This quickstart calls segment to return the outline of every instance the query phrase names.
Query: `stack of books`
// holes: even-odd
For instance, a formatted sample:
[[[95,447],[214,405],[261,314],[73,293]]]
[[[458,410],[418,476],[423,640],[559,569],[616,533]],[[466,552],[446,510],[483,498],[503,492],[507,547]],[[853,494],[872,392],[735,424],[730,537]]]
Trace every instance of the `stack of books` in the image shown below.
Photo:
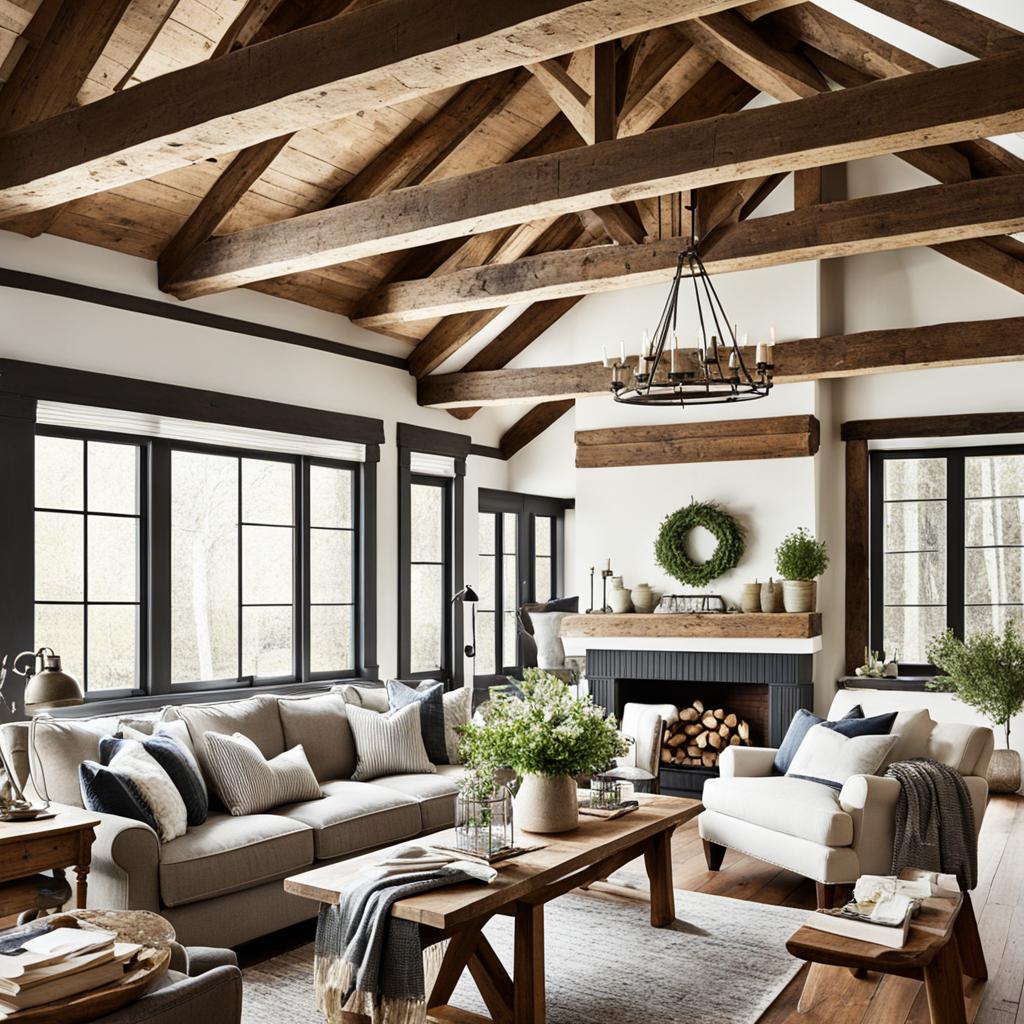
[[[124,976],[126,966],[142,948],[139,944],[117,942],[113,932],[69,927],[50,927],[43,924],[37,929],[15,933],[0,944],[0,1022],[20,1011],[69,998],[118,981]]]
[[[959,896],[959,888],[954,876],[909,869],[897,877],[864,875],[856,882],[852,900],[838,910],[817,910],[810,915],[806,924],[821,931],[893,948],[901,948],[906,945],[912,920],[923,900],[931,898],[955,898]]]

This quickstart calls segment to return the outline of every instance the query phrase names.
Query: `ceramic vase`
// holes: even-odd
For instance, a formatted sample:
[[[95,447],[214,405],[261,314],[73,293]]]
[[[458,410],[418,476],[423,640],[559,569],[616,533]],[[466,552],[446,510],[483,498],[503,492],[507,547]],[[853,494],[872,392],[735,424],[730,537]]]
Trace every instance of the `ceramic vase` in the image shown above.
[[[646,614],[653,613],[661,598],[661,593],[652,589],[647,583],[641,583],[631,591],[632,603],[636,612]]]
[[[741,610],[745,613],[756,613],[761,611],[761,585],[755,582],[743,585],[741,601]]]
[[[623,587],[622,576],[612,576],[610,582],[607,599],[612,613],[617,614],[632,612],[633,608],[630,591]]]
[[[768,613],[774,613],[782,610],[783,604],[783,596],[781,583],[770,580],[761,585],[760,602],[761,600],[761,611]]]
[[[546,834],[570,831],[578,826],[579,818],[576,780],[569,776],[549,776],[526,774],[515,796],[514,807],[515,822],[518,830],[534,833]]]
[[[990,793],[1015,794],[1020,789],[1022,780],[1021,759],[1020,753],[1015,750],[998,749],[993,752],[987,774]]]
[[[789,613],[804,613],[813,612],[816,607],[816,581],[798,581],[784,580],[783,585],[783,598],[785,611]]]

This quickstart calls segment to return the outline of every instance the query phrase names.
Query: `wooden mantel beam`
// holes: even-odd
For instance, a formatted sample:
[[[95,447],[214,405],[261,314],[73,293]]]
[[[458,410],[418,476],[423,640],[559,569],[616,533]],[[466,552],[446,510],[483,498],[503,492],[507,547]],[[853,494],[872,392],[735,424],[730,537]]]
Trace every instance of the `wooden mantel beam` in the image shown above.
[[[920,188],[887,195],[840,201],[727,225],[708,236],[701,253],[705,267],[712,274],[974,238],[1024,230],[1024,174]],[[383,287],[364,300],[353,319],[364,326],[377,327],[391,323],[657,283],[669,280],[674,272],[680,247],[679,239],[670,238],[639,245],[601,246],[526,257],[503,266],[473,268],[424,280],[397,282]]]
[[[920,327],[882,330],[780,343],[775,350],[775,381],[781,383],[854,376],[919,369],[931,366],[949,366],[1024,360],[1024,317],[1011,318],[947,323]],[[559,366],[455,373],[425,377],[418,384],[419,405],[442,408],[544,402],[576,398],[610,396],[610,372],[599,362]]]
[[[666,127],[632,137],[520,161],[255,228],[210,240],[198,249],[187,272],[173,287],[173,294],[186,298],[374,255],[546,217],[728,181],[893,152],[1024,129],[1024,82],[1015,53],[719,117]]]
[[[393,104],[528,63],[736,5],[740,0],[644,0],[623,5],[620,0],[504,0],[499,4],[473,0],[384,0],[371,6],[156,78],[117,94],[0,137],[0,212],[13,214],[40,209],[155,176],[210,157],[363,111]]]

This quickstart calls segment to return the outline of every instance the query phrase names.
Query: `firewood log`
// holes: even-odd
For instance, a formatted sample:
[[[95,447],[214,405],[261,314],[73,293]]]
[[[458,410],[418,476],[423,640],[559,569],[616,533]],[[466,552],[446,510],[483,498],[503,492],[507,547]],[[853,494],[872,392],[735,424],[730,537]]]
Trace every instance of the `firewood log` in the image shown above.
[[[718,757],[717,752],[705,752],[702,757],[702,763],[705,768],[713,768],[717,763],[717,759]]]
[[[717,729],[718,735],[724,738],[728,738],[732,730],[724,723]]]
[[[741,741],[739,735],[734,733],[729,740],[730,745],[740,745]]]
[[[718,723],[713,714],[709,712],[703,717],[702,722],[707,729],[717,729]]]
[[[724,718],[724,723],[732,729],[734,729],[737,725],[738,720],[736,714],[730,713]]]
[[[694,721],[699,717],[699,713],[697,709],[693,707],[690,707],[681,709],[679,713],[681,722],[685,723]]]
[[[686,742],[687,738],[684,733],[678,733],[668,738],[666,745],[671,748],[675,748],[680,746]]]
[[[703,750],[708,746],[708,740],[709,734],[706,732],[701,732],[696,738],[696,745]]]
[[[713,711],[714,717],[720,721],[724,720],[726,713],[723,708],[718,708]]]
[[[707,735],[709,745],[716,750],[719,750],[724,744],[723,738],[716,732],[709,732]]]
[[[691,737],[699,734],[704,731],[704,727],[702,723],[695,723],[688,723],[684,728],[683,731],[686,736]]]
[[[667,748],[662,748],[660,755],[660,761],[663,763],[671,763],[674,758],[673,751]]]
[[[742,741],[749,744],[750,732],[749,722],[744,721],[740,721],[737,726],[737,732]]]
[[[694,700],[692,703],[693,708],[699,713],[703,713],[705,709],[704,704],[699,700]]]
[[[699,757],[701,754],[701,748],[695,744],[691,744],[686,747],[686,752],[688,756],[693,757]]]

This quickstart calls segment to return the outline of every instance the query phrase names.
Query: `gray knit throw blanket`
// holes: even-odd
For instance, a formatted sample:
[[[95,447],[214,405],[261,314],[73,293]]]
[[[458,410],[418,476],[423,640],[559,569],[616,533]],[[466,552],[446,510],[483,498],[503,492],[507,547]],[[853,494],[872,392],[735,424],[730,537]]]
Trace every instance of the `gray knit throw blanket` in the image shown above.
[[[354,887],[346,893],[340,905],[321,905],[317,926],[314,973],[317,1007],[331,1022],[340,1020],[342,1011],[365,1014],[376,1024],[421,1024],[426,1018],[425,978],[419,924],[391,917],[394,902],[440,887],[472,879],[461,870],[441,869],[388,877],[375,877]],[[443,952],[443,943],[429,950]]]
[[[901,792],[897,803],[891,873],[897,876],[905,867],[955,874],[962,891],[974,889],[977,883],[977,847],[973,808],[969,793],[961,775],[954,769],[928,757],[892,763],[885,774],[900,782]]]

